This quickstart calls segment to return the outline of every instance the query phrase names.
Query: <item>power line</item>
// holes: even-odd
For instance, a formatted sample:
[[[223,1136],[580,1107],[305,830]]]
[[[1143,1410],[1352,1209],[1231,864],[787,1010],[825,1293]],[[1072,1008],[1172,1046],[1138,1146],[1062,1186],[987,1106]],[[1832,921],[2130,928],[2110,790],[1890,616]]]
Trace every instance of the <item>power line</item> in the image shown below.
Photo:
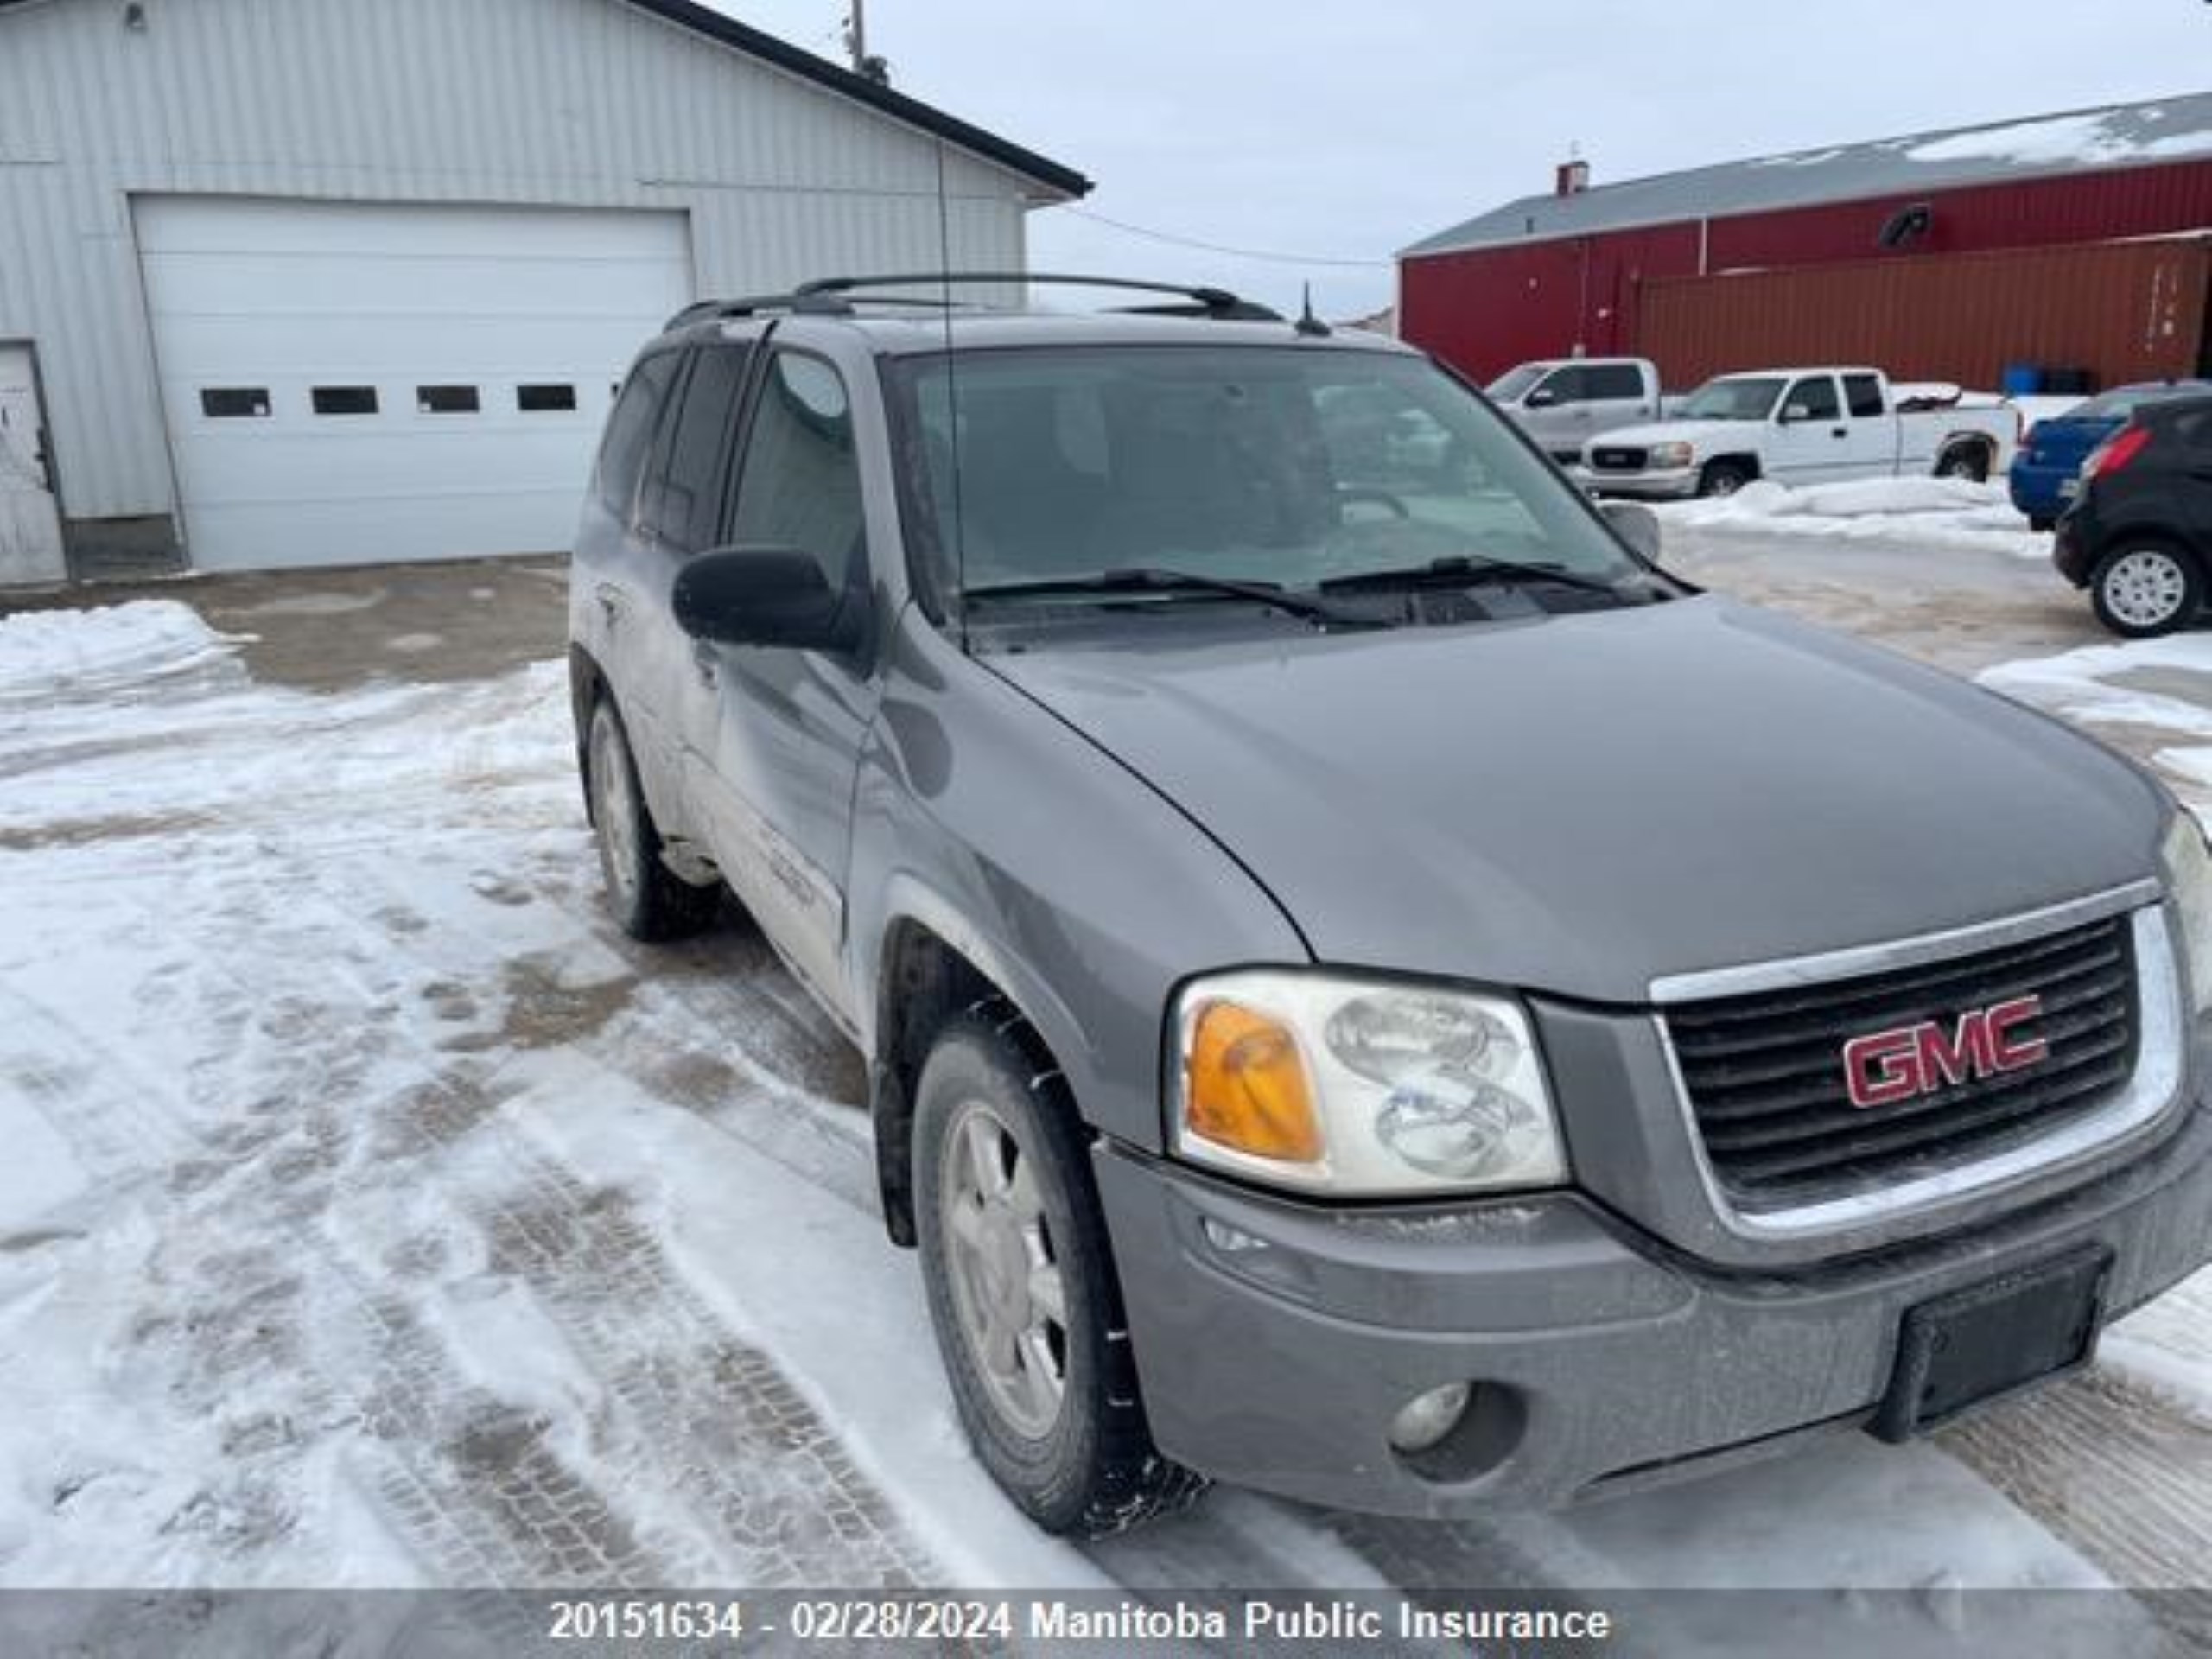
[[[1126,222],[1086,209],[1065,204],[1058,211],[1135,236],[1179,247],[1256,261],[1297,266],[1372,270],[1394,268],[1394,261],[1306,256],[1285,252],[1239,248],[1177,235]]]

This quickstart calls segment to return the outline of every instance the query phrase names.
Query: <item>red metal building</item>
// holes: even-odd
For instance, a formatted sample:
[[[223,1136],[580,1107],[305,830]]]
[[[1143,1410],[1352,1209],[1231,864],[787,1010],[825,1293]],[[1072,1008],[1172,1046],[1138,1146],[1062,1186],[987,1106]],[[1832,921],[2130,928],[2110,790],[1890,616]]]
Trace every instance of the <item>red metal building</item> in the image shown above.
[[[2061,327],[2024,331],[2016,350],[1975,314],[1971,284],[1897,284],[1882,267],[1891,264],[2172,236],[2212,229],[2212,92],[1722,165],[1592,188],[1585,164],[1561,167],[1554,192],[1510,204],[1415,245],[1399,256],[1402,334],[1484,381],[1521,360],[1582,354],[1655,354],[1670,386],[1706,373],[1708,361],[1669,363],[1649,325],[1652,284],[1666,283],[1676,313],[1700,297],[1681,285],[1713,283],[1701,311],[1725,315],[1732,299],[1721,283],[1732,273],[1762,272],[1760,347],[1802,337],[1811,359],[1838,303],[1872,308],[1853,335],[1886,346],[1874,357],[1898,377],[1989,384],[2001,362],[2037,361],[2037,341],[2124,334],[2114,318],[2138,302],[2114,261],[2110,286],[2070,282],[2051,294],[2052,305],[2084,310]],[[2201,304],[2159,347],[2068,364],[2101,379],[2202,369],[2208,326]],[[1882,310],[1940,290],[1957,309],[1949,318]],[[2035,267],[1982,266],[1990,282],[2014,281]],[[1789,272],[1826,271],[1819,285],[1789,281]],[[1844,265],[1866,274],[1854,283],[1833,270]]]

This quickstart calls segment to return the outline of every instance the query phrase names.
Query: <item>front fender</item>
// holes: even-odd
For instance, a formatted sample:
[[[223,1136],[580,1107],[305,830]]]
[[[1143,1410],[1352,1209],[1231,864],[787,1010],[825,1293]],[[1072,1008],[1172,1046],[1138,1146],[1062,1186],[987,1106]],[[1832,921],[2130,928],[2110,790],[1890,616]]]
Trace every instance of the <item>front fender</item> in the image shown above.
[[[1112,1137],[1152,1151],[1161,1147],[1162,1020],[1173,988],[1193,973],[1239,963],[1308,962],[1306,944],[1273,897],[1193,822],[1137,776],[978,661],[953,648],[911,607],[893,632],[880,715],[861,760],[855,801],[847,959],[867,1052],[880,1059],[878,1001],[887,939],[906,921],[928,928],[1009,997],[1053,1053],[1086,1121]]]

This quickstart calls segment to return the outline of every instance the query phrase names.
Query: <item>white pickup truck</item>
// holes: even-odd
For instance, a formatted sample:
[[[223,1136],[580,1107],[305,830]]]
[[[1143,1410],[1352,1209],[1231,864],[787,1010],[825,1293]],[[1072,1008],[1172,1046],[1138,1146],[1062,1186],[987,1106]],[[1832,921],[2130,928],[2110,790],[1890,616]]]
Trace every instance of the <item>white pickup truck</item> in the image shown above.
[[[1770,369],[1719,377],[1684,399],[1668,419],[1605,432],[1584,445],[1577,480],[1602,493],[1656,499],[1726,495],[1760,478],[1796,486],[1870,478],[1933,475],[1984,480],[2008,467],[2020,433],[2018,413],[1999,400],[1972,400],[1950,385],[1893,388],[1882,372],[1864,367]]]

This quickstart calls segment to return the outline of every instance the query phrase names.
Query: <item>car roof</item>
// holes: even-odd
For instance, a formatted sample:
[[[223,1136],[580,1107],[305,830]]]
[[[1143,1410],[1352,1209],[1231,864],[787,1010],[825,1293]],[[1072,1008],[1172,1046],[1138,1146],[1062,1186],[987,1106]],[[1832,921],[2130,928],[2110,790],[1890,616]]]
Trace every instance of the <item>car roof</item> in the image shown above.
[[[777,338],[797,340],[834,335],[857,340],[880,356],[920,356],[958,351],[1046,346],[1265,346],[1353,350],[1418,357],[1415,350],[1386,336],[1348,329],[1333,329],[1324,334],[1303,332],[1291,321],[1223,321],[1204,316],[1121,312],[1084,314],[1022,310],[959,309],[951,312],[874,311],[861,306],[849,315],[776,314]],[[707,317],[683,321],[661,337],[663,342],[689,339],[755,337],[757,320]]]
[[[2165,423],[2200,414],[2212,409],[2212,385],[2203,390],[2146,400],[2137,407],[2131,418],[2139,423]]]

